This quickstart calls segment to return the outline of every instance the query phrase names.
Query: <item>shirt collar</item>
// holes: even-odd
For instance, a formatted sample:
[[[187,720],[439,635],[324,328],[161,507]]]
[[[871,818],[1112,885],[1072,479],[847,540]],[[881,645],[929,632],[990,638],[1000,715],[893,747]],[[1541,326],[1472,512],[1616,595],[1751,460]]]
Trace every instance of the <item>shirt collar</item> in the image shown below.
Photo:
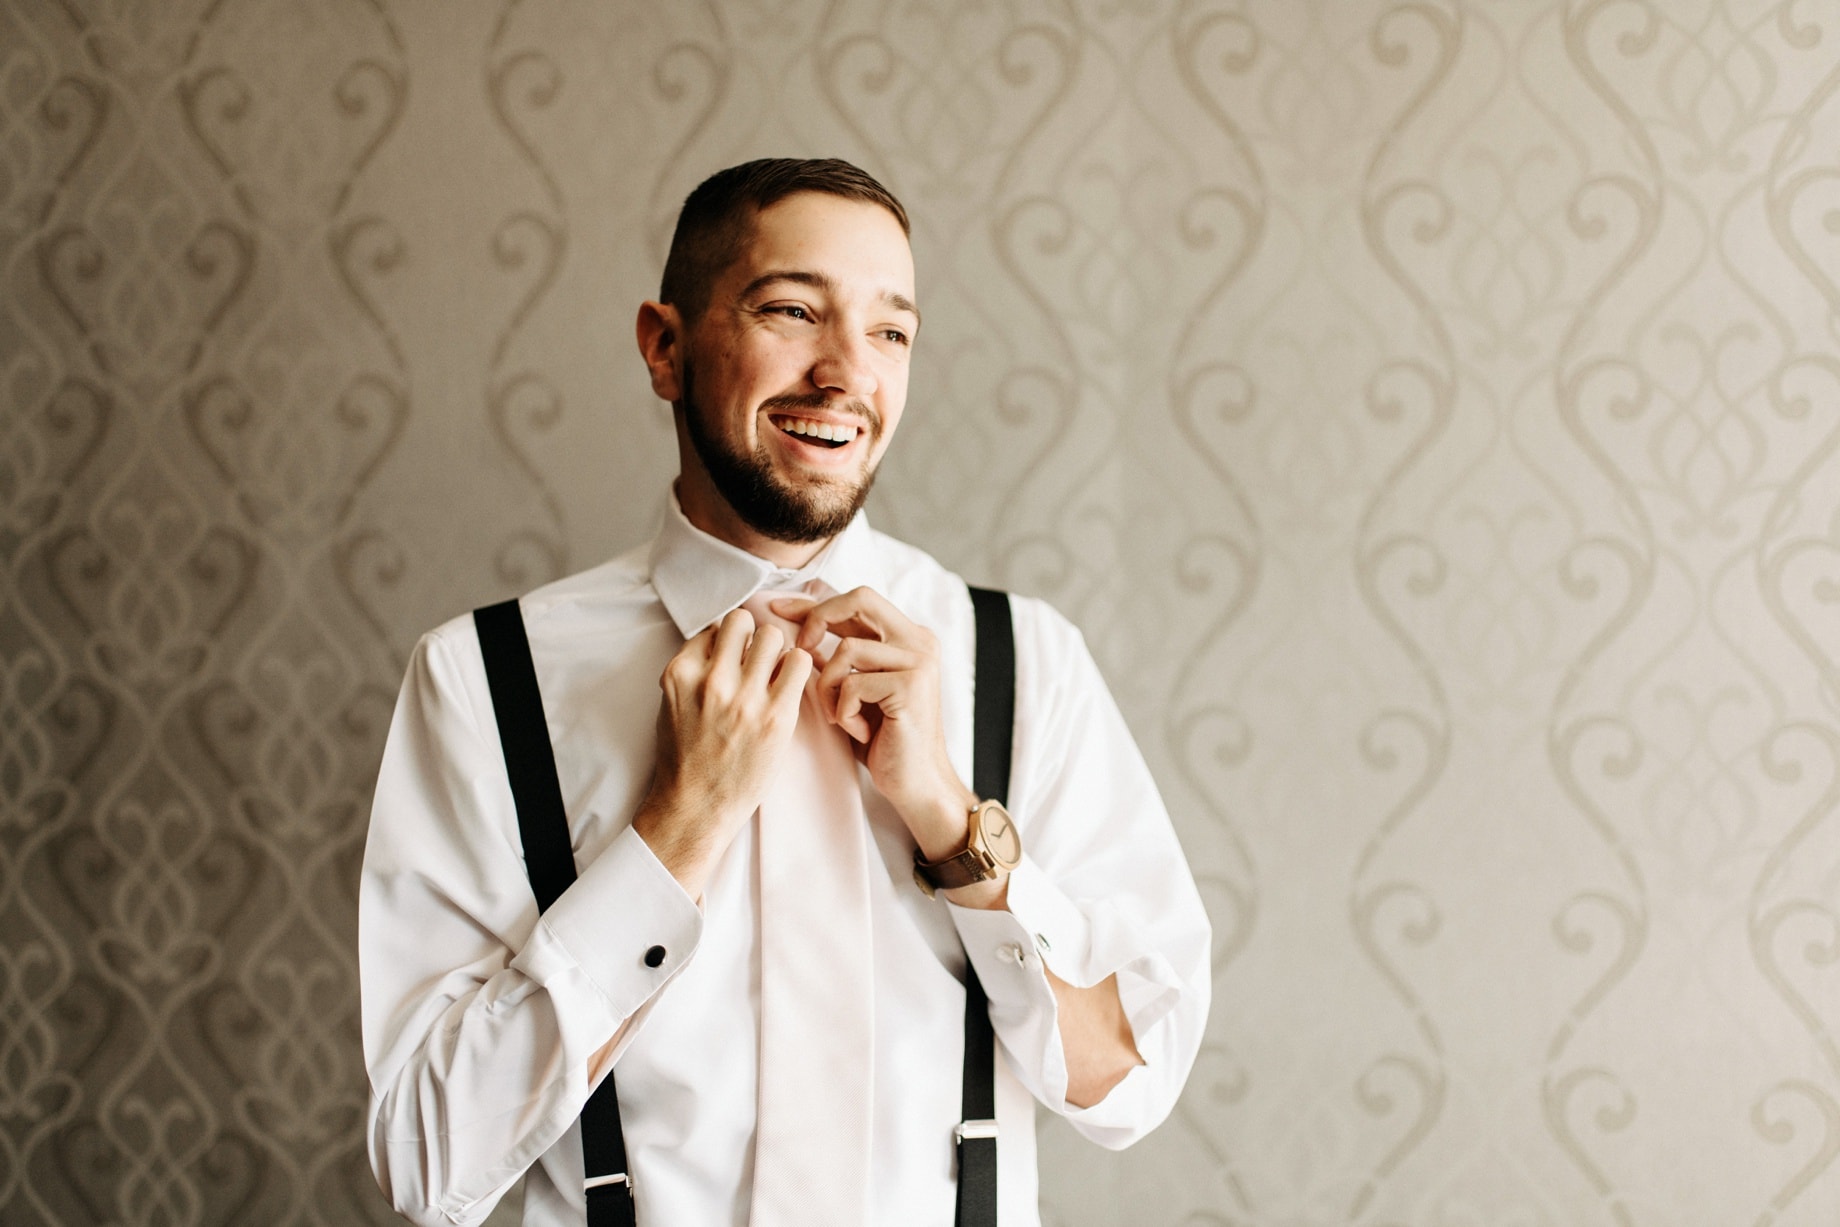
[[[687,520],[673,490],[667,497],[662,527],[652,546],[650,561],[651,584],[679,630],[687,639],[736,608],[761,588],[795,588],[812,579],[821,580],[840,593],[864,585],[885,590],[868,518],[860,511],[808,566],[795,570],[782,568],[702,531]]]

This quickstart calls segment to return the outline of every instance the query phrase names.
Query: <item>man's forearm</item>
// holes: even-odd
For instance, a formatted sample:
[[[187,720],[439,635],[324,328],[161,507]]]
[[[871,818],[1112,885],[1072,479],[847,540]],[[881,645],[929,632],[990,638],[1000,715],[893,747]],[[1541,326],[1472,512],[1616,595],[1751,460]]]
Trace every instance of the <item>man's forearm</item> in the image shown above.
[[[1046,975],[1057,1002],[1059,1031],[1068,1071],[1067,1102],[1077,1108],[1088,1108],[1098,1103],[1135,1067],[1144,1063],[1135,1045],[1135,1038],[1119,996],[1115,974],[1087,988],[1074,987],[1048,971]]]

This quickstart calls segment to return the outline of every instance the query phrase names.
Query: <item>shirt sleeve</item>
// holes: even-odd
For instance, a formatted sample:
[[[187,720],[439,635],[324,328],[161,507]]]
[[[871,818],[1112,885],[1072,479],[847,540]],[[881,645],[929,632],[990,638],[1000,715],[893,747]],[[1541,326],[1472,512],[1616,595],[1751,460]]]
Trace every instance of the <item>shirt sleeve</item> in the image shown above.
[[[1134,741],[1077,630],[1040,602],[1013,598],[1017,647],[1017,706],[1009,808],[1023,836],[1025,857],[1010,877],[1007,911],[949,907],[970,959],[989,997],[992,1025],[1013,1071],[1035,1097],[1094,1142],[1117,1150],[1145,1135],[1168,1115],[1196,1058],[1210,1001],[1210,925],[1168,815]],[[1114,975],[1143,1065],[1132,1070],[1101,1102],[1083,1110],[1066,1103],[1067,1073],[1054,996],[1044,973],[1049,970],[1071,986],[1088,987]]]
[[[523,866],[522,847],[483,671],[471,625],[451,624],[417,644],[384,747],[360,883],[359,932],[363,1041],[371,1088],[367,1144],[379,1183],[393,1208],[417,1224],[468,1224],[483,1221],[504,1191],[573,1124],[594,1086],[641,1024],[647,1005],[695,952],[702,930],[702,912],[632,830],[619,834],[540,919]]]

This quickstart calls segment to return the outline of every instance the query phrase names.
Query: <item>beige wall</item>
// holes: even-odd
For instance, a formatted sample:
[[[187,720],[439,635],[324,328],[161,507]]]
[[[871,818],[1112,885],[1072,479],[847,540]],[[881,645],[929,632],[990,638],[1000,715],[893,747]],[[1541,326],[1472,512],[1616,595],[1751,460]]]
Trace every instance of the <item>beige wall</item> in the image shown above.
[[[1218,927],[1211,1038],[1174,1119],[1121,1158],[1051,1135],[1045,1212],[1052,1224],[1808,1225],[1840,1219],[1840,5],[1742,2],[742,3],[6,0],[0,15],[0,1218],[13,1225],[384,1222],[361,1152],[364,1079],[356,1044],[353,893],[370,783],[402,658],[421,628],[641,539],[669,473],[668,423],[630,352],[632,306],[652,287],[676,203],[705,172],[754,155],[839,153],[885,178],[913,210],[925,313],[911,413],[872,514],[973,577],[1052,598],[1084,627],[1165,789]]]

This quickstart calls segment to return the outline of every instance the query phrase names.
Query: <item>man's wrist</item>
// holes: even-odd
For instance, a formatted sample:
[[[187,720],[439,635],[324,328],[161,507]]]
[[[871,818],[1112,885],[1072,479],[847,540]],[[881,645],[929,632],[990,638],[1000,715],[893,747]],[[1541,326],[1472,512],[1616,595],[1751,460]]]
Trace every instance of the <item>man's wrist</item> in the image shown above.
[[[710,820],[712,806],[702,808],[680,796],[660,796],[655,793],[642,802],[631,823],[633,830],[648,846],[654,855],[693,899],[699,899],[714,864],[726,847],[724,832],[730,829],[719,815]]]
[[[925,800],[897,807],[914,838],[922,858],[928,862],[938,862],[961,852],[969,845],[970,815],[978,802],[976,795],[961,784],[942,788]]]
[[[971,845],[972,818],[980,803],[980,797],[960,783],[956,783],[915,814],[903,813],[915,838],[919,859],[931,865],[964,853]],[[999,911],[1007,906],[1008,869],[994,867],[994,874],[989,878],[938,891],[939,895],[956,906]],[[924,812],[926,822],[915,821]]]

